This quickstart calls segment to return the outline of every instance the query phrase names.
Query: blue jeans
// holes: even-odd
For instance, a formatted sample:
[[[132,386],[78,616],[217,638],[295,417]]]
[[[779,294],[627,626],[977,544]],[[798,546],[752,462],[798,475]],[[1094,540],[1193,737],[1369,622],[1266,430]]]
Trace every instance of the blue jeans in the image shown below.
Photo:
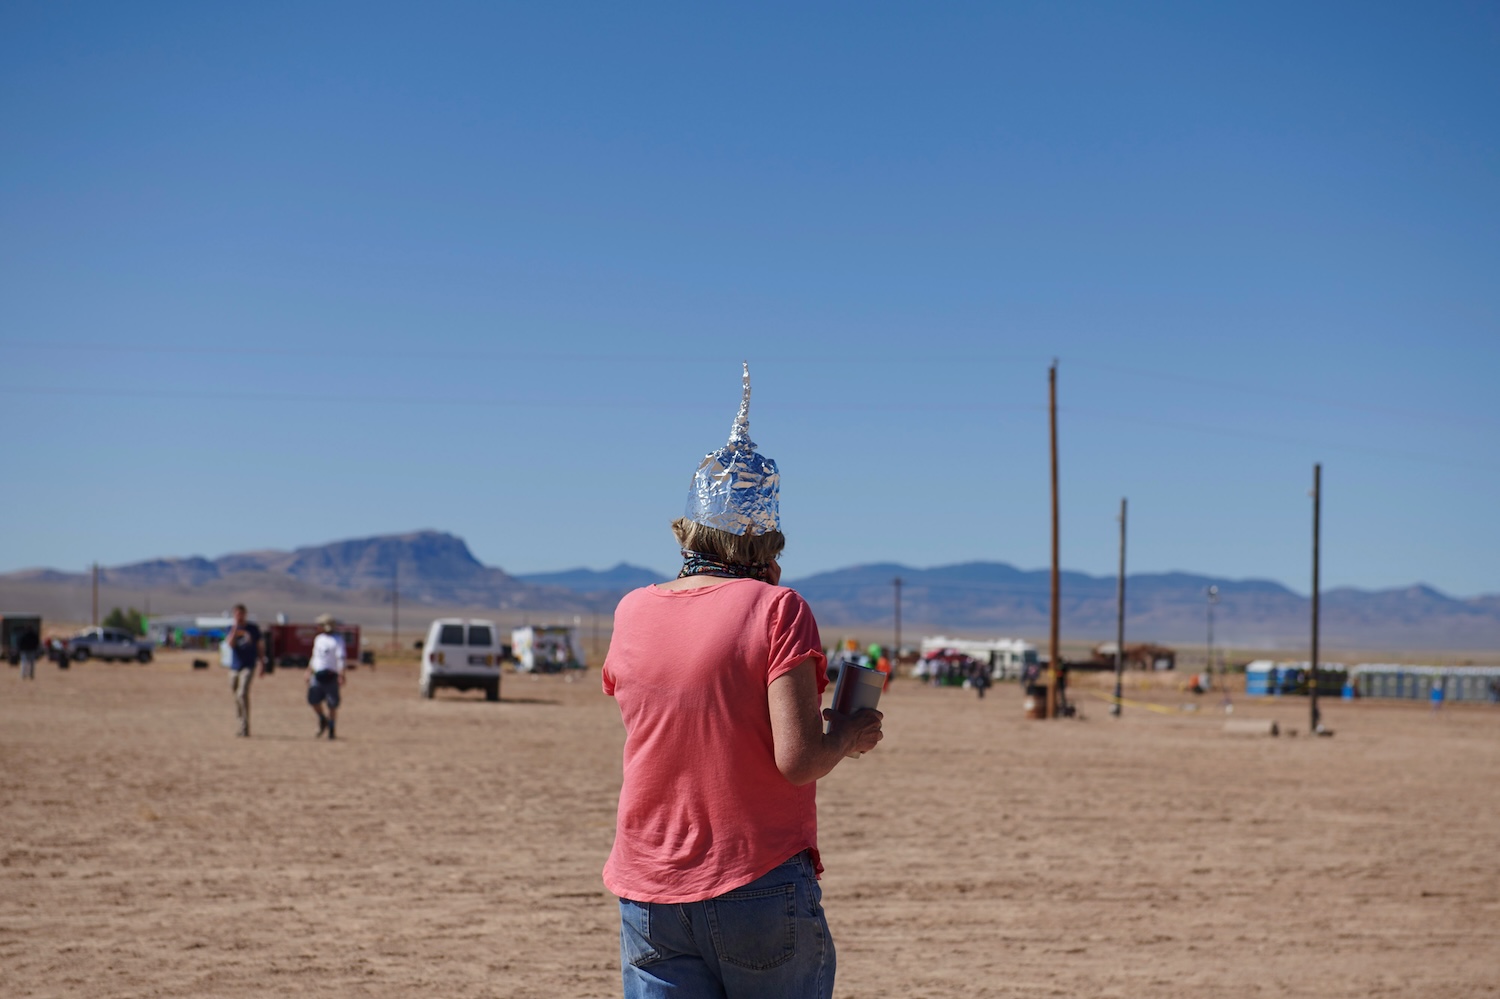
[[[831,999],[836,965],[835,951],[821,904],[821,894],[809,854],[804,851],[752,883],[705,901],[686,903],[644,903],[621,899],[621,963],[625,999],[738,999],[742,997],[775,997],[779,999]]]

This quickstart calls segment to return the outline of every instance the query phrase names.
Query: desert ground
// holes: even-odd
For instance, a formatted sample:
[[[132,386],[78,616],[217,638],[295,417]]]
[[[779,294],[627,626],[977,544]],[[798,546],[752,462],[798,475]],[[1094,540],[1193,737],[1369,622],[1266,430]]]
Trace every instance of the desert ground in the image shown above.
[[[1159,676],[1136,675],[1120,719],[1092,691],[1105,677],[1078,684],[1083,720],[1026,721],[1015,686],[999,685],[985,697],[898,680],[885,698],[887,739],[872,755],[846,762],[819,786],[825,903],[838,947],[838,997],[1468,997],[1500,993],[1500,707],[1451,705],[1435,716],[1423,704],[1324,701],[1332,738],[1308,738],[1305,700],[1235,701],[1235,719],[1277,718],[1282,737],[1226,734],[1216,695],[1192,698]],[[452,691],[420,701],[412,664],[383,664],[351,675],[337,743],[316,740],[299,670],[256,678],[252,739],[238,739],[225,671],[191,669],[191,654],[167,653],[150,665],[40,665],[34,684],[0,668],[0,992],[7,996],[305,996],[584,997],[619,994],[615,906],[598,877],[611,842],[623,735],[594,669],[578,680],[506,675],[500,704]]]

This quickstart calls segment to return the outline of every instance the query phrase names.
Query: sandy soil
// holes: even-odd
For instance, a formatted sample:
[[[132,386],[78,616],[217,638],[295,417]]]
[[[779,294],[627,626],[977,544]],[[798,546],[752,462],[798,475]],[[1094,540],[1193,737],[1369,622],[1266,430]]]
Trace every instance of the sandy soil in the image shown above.
[[[419,701],[412,666],[360,670],[351,679],[338,743],[317,742],[297,670],[256,679],[254,738],[237,740],[225,673],[172,654],[151,666],[41,666],[34,685],[0,669],[0,991],[7,996],[606,996],[619,994],[614,904],[598,877],[611,840],[621,738],[617,714],[591,671],[584,682],[507,676],[500,705],[452,692]],[[1086,721],[1026,722],[1016,689],[1002,685],[981,702],[966,690],[922,688],[907,680],[887,694],[887,740],[875,754],[847,763],[820,785],[825,900],[839,949],[838,996],[1456,997],[1500,995],[1500,708],[1451,706],[1435,718],[1422,705],[1328,703],[1331,740],[1306,737],[1306,701],[1239,702],[1235,717],[1275,717],[1301,737],[1227,736],[1211,695],[1194,714],[1176,710],[1186,698],[1160,683],[1136,693],[1166,711],[1130,706],[1119,720],[1085,697]]]

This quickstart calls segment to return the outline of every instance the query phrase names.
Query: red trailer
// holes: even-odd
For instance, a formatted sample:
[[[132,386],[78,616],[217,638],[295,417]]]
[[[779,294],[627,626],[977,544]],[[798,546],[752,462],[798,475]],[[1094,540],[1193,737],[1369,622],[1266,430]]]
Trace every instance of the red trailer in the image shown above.
[[[319,624],[271,624],[266,631],[266,660],[276,666],[305,667],[309,664],[314,639],[323,630]],[[341,624],[335,625],[335,632],[343,637],[346,649],[346,662],[351,666],[361,661],[359,625]]]

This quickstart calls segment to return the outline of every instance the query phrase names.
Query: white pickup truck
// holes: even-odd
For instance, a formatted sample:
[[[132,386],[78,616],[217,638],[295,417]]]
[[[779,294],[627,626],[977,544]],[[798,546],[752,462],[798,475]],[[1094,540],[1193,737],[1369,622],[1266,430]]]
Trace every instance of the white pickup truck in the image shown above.
[[[132,634],[126,630],[109,627],[93,627],[80,632],[68,641],[68,652],[73,660],[83,661],[92,657],[107,661],[115,660],[124,661],[150,662],[153,656],[151,643]]]

